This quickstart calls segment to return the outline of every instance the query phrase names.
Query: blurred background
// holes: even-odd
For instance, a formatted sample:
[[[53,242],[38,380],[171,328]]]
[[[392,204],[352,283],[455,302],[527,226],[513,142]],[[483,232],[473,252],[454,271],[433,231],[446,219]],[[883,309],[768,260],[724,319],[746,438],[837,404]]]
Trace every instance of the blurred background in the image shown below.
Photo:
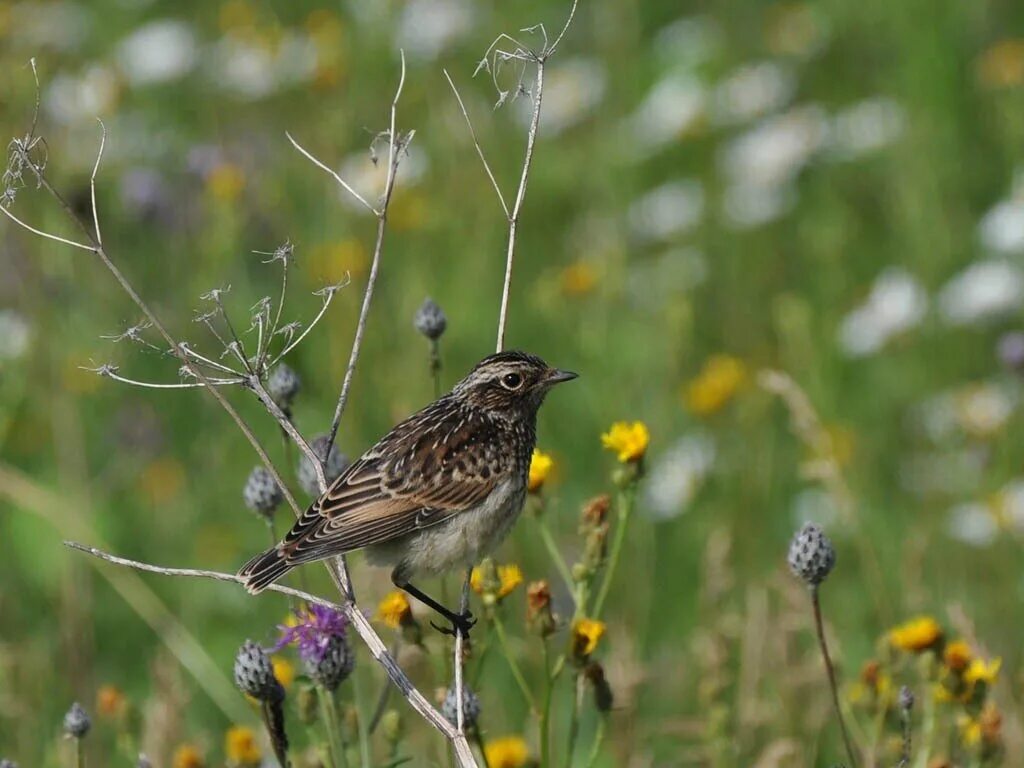
[[[614,461],[598,438],[613,420],[644,420],[652,434],[637,514],[609,606],[605,665],[617,697],[609,748],[597,764],[674,765],[834,764],[837,741],[803,596],[783,565],[789,536],[807,518],[827,527],[840,556],[822,596],[842,678],[852,682],[890,625],[924,612],[1004,661],[996,689],[1009,755],[1021,749],[1024,498],[1021,390],[1024,344],[1024,6],[1014,2],[634,2],[586,0],[547,71],[540,135],[522,217],[506,341],[582,376],[551,396],[540,416],[539,445],[555,459],[547,518],[568,558],[578,551],[577,508],[609,486]],[[550,33],[562,27],[568,2],[314,2],[0,1],[0,124],[9,137],[28,133],[35,96],[29,58],[38,63],[49,177],[88,216],[88,182],[103,119],[109,133],[97,193],[108,251],[175,334],[219,355],[193,317],[202,293],[229,284],[228,306],[246,326],[250,305],[279,289],[279,267],[257,254],[291,240],[296,255],[285,319],[309,322],[321,305],[311,291],[351,275],[321,323],[287,361],[303,379],[295,423],[310,436],[329,426],[367,276],[376,222],[286,142],[285,130],[371,198],[383,184],[367,148],[385,124],[403,47],[409,64],[397,125],[417,132],[399,176],[367,337],[338,444],[356,456],[393,423],[433,399],[427,344],[411,321],[424,296],[434,297],[450,319],[440,347],[446,388],[493,348],[508,228],[442,70],[451,72],[506,198],[514,196],[531,105],[527,95],[503,103],[488,72],[472,75],[494,37],[543,22]],[[0,753],[30,767],[66,764],[59,723],[72,699],[92,709],[101,686],[116,686],[149,724],[154,764],[167,765],[177,744],[196,743],[219,765],[223,730],[248,710],[198,665],[181,664],[195,641],[227,675],[243,638],[270,639],[287,603],[221,585],[120,573],[60,546],[69,537],[160,564],[233,570],[269,542],[265,526],[242,505],[241,489],[256,458],[232,424],[202,392],[130,388],[82,369],[110,362],[135,380],[176,382],[177,363],[141,345],[107,340],[142,319],[99,262],[87,253],[37,239],[3,219],[0,239]],[[828,436],[826,454],[846,479],[847,501],[807,470],[815,452],[794,435],[785,406],[757,384],[764,368],[786,370],[805,391]],[[489,733],[528,731],[524,705],[485,693],[509,682],[507,667],[493,657],[478,671]],[[523,521],[498,555],[534,578],[558,579],[533,527]],[[10,210],[37,227],[71,236],[64,214],[29,178]],[[290,477],[295,459],[254,399],[236,391],[230,396]],[[391,585],[357,555],[352,564],[368,612]],[[89,744],[98,765],[124,764],[110,726]],[[359,674],[368,690],[382,679],[362,652]],[[509,623],[521,622],[523,594],[510,596]],[[309,568],[310,585],[327,594],[323,571]],[[497,72],[500,88],[514,87],[515,70]]]

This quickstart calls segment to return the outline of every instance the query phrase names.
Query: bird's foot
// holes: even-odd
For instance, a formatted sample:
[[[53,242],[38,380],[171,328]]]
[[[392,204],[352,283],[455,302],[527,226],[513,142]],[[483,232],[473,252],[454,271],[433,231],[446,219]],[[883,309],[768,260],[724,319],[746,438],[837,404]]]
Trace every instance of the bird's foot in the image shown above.
[[[433,622],[430,623],[435,629],[443,634],[453,636],[460,635],[464,638],[468,639],[471,628],[475,625],[477,621],[470,610],[460,614],[451,614],[445,617],[452,623],[452,627],[443,627]]]

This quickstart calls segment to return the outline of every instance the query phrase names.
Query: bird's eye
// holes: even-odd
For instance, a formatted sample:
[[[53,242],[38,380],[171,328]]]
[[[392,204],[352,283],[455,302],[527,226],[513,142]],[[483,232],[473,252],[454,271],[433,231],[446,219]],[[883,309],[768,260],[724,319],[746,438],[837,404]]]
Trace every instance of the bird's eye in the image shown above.
[[[522,383],[522,377],[516,373],[508,373],[502,377],[501,382],[508,389],[513,390],[518,388]]]

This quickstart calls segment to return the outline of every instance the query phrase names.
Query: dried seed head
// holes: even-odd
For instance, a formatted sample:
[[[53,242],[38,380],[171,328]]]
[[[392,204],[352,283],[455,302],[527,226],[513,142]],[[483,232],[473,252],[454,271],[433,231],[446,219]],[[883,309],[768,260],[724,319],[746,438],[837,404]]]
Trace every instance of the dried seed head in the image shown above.
[[[908,713],[912,710],[915,700],[914,694],[908,686],[905,685],[900,688],[898,699],[899,707],[903,712]]]
[[[253,469],[246,481],[243,491],[243,501],[250,510],[269,518],[283,499],[282,491],[266,467],[258,466]]]
[[[788,554],[788,563],[792,572],[810,586],[815,587],[824,581],[835,565],[836,555],[832,544],[820,527],[812,523],[806,523],[795,535],[791,542]]]
[[[272,663],[263,648],[252,640],[246,640],[237,652],[234,665],[234,677],[237,687],[244,693],[260,701],[279,701],[284,695],[283,688],[274,675]]]
[[[71,737],[81,739],[88,733],[91,727],[91,720],[85,711],[79,703],[75,701],[65,715],[63,722],[63,727],[66,734]]]
[[[299,484],[309,496],[316,497],[320,495],[316,471],[307,457],[303,453],[299,460],[296,472]],[[331,447],[330,456],[325,467],[326,480],[329,485],[349,466],[349,460],[334,443]],[[310,442],[310,447],[317,456],[323,459],[328,439],[328,435],[321,435]]]
[[[332,634],[327,637],[322,657],[317,661],[311,657],[304,660],[307,672],[312,679],[329,691],[334,691],[353,671],[355,660],[354,652],[343,634]]]
[[[468,686],[463,685],[463,723],[466,728],[472,727],[477,721],[481,712],[481,705],[479,697]],[[457,699],[455,686],[453,685],[447,689],[441,711],[444,716],[448,721],[457,726]]]
[[[283,409],[288,409],[301,388],[301,380],[298,374],[290,367],[284,363],[279,363],[272,371],[269,377],[267,385],[269,394],[276,404]]]
[[[438,340],[446,330],[447,324],[447,319],[444,312],[438,304],[428,297],[421,305],[414,316],[414,328],[433,342]]]
[[[610,711],[613,705],[614,699],[613,693],[606,677],[603,667],[598,663],[593,661],[588,663],[584,669],[584,673],[587,680],[592,684],[594,691],[596,709],[601,712],[606,712]]]

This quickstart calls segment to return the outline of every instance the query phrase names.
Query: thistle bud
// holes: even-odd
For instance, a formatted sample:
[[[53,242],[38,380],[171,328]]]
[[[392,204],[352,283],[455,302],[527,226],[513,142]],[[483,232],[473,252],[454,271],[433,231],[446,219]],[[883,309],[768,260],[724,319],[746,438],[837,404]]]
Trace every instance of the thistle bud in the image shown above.
[[[73,738],[80,739],[86,736],[91,727],[91,720],[85,711],[79,703],[74,702],[63,718],[63,728],[66,735]]]
[[[547,637],[554,633],[556,626],[556,622],[551,605],[551,594],[549,585],[546,580],[531,582],[527,589],[527,625],[530,631],[542,637]]]
[[[18,764],[6,758],[2,758],[4,759],[0,759],[0,768],[18,768]]]
[[[319,497],[320,491],[316,470],[306,455],[302,454],[299,459],[296,472],[297,478],[300,486],[310,497]],[[339,449],[336,444],[332,444],[329,458],[324,468],[325,478],[329,486],[347,468],[350,463],[348,459]],[[328,439],[328,435],[320,435],[310,443],[310,447],[315,455],[323,459],[325,454]]]
[[[152,762],[146,754],[140,753],[138,756],[136,763],[136,768],[153,768]],[[0,768],[3,768],[2,764],[0,764]]]
[[[447,325],[447,319],[443,311],[438,304],[428,297],[421,305],[414,316],[414,328],[431,341],[437,341],[445,332]]]
[[[825,580],[835,565],[836,555],[832,544],[820,527],[812,523],[807,523],[795,535],[791,542],[787,558],[790,570],[813,589]]]
[[[236,685],[242,692],[260,701],[280,701],[284,695],[283,688],[274,675],[272,663],[263,648],[251,640],[246,640],[237,652],[234,667],[234,677]]]
[[[913,692],[908,686],[904,685],[900,689],[898,697],[898,703],[902,712],[909,714],[913,707],[915,702],[915,698]]]
[[[322,657],[318,660],[312,657],[304,660],[307,672],[312,679],[329,691],[334,691],[351,673],[354,667],[355,656],[345,636],[341,634],[333,634],[328,636]]]
[[[301,380],[298,374],[289,366],[284,363],[280,363],[271,371],[267,384],[267,390],[271,397],[278,406],[287,413],[290,407],[301,388]]]
[[[274,511],[283,499],[282,491],[269,471],[265,467],[259,466],[254,468],[248,477],[243,489],[243,501],[250,510],[266,518],[272,517]]]
[[[599,663],[591,661],[584,667],[584,675],[593,687],[595,699],[595,705],[599,712],[604,713],[610,711],[613,705],[614,697],[603,668]]]
[[[481,706],[479,698],[468,686],[463,685],[463,723],[466,728],[471,728],[477,721],[481,712]],[[457,726],[457,716],[458,710],[456,689],[454,684],[447,689],[441,709],[442,714],[448,721]]]

